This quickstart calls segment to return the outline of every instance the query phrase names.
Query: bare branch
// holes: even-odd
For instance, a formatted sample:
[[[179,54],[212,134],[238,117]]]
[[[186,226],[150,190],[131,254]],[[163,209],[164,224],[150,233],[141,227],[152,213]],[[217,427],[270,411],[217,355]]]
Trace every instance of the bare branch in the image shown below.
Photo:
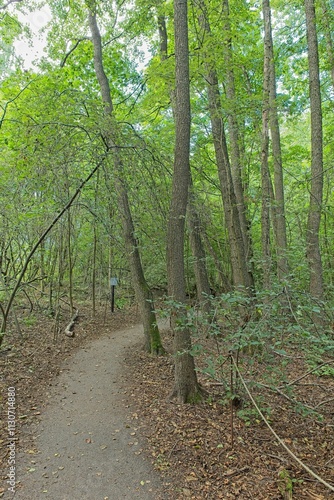
[[[16,96],[8,101],[7,101],[5,105],[0,107],[3,109],[3,113],[1,118],[0,119],[0,130],[1,128],[6,115],[8,106],[18,98],[28,87],[28,86],[36,80],[36,78],[26,84],[19,92]],[[20,1],[22,0],[18,0]]]
[[[4,6],[0,6],[0,10],[5,10],[10,4],[15,3],[19,3],[23,1],[24,0],[9,0]]]
[[[63,60],[60,65],[61,68],[64,67],[65,64],[69,56],[73,53],[80,43],[81,42],[85,40],[90,40],[90,38],[88,37],[85,37],[78,39],[74,45],[70,50],[65,56]]]

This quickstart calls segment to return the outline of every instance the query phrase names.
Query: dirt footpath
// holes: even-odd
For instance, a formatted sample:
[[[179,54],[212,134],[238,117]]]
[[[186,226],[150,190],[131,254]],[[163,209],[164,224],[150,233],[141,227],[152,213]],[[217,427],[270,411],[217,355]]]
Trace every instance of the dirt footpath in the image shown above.
[[[17,484],[15,500],[39,500],[44,498],[55,500],[106,500],[141,499],[145,500],[163,498],[162,489],[162,481],[142,452],[143,442],[133,422],[129,417],[131,412],[128,406],[126,375],[123,361],[127,348],[143,340],[142,328],[138,326],[114,332],[94,341],[89,345],[81,349],[63,365],[61,374],[54,382],[50,402],[33,431],[37,437],[35,446],[39,452],[35,454],[27,452],[19,457],[17,465]]]

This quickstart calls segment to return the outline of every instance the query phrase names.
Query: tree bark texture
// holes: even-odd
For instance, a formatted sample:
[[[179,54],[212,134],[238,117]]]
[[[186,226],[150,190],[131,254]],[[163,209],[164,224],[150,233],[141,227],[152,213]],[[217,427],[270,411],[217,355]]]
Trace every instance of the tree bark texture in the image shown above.
[[[190,191],[188,201],[188,206],[186,219],[188,228],[191,251],[193,256],[193,262],[196,285],[198,301],[204,313],[210,313],[210,305],[208,301],[205,297],[210,295],[210,288],[208,275],[206,265],[206,256],[201,234],[201,229],[200,218],[195,205],[192,179],[190,170]],[[159,37],[160,47],[160,57],[162,62],[167,59],[168,53],[168,41],[166,23],[165,17],[161,15],[158,18]],[[174,120],[175,120],[175,96],[171,87],[169,91]]]
[[[210,287],[206,264],[206,255],[203,244],[201,233],[201,221],[194,202],[192,189],[190,189],[189,199],[188,203],[187,220],[190,245],[194,261],[194,270],[198,302],[203,312],[209,315],[211,311],[211,308],[209,300],[209,296],[211,292]]]
[[[306,27],[307,31],[309,74],[309,84],[311,115],[311,181],[310,204],[308,217],[307,234],[307,256],[309,264],[310,276],[310,292],[313,297],[323,300],[323,274],[319,236],[321,218],[323,194],[323,143],[322,120],[322,110],[320,84],[319,63],[318,44],[316,26],[315,6],[313,0],[305,0]]]
[[[190,166],[189,162],[190,146],[190,104],[189,71],[188,28],[187,0],[174,0],[174,9],[175,53],[176,64],[175,75],[176,79],[175,138],[174,164],[171,202],[169,215],[167,241],[167,266],[169,293],[173,300],[182,306],[175,309],[173,322],[176,326],[174,338],[175,370],[175,383],[173,396],[175,396],[179,402],[184,403],[197,400],[200,395],[200,390],[195,369],[194,359],[190,352],[191,346],[191,338],[189,329],[185,326],[186,314],[185,304],[186,300],[185,283],[184,254],[185,223],[190,179]]]
[[[268,17],[265,17],[264,55],[263,78],[263,98],[262,121],[261,161],[261,176],[262,200],[261,223],[262,266],[263,270],[263,288],[269,290],[271,283],[271,251],[270,222],[271,194],[273,192],[269,168],[269,132],[270,110],[270,78],[271,52],[270,47],[271,43],[268,26]],[[264,6],[264,1],[263,4],[264,12],[266,12]]]

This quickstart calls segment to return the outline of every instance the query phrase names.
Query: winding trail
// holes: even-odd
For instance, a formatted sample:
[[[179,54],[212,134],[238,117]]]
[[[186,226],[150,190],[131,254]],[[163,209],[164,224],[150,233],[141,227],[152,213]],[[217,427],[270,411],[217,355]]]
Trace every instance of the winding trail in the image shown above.
[[[140,325],[107,334],[81,349],[63,364],[61,375],[57,378],[51,391],[52,398],[41,418],[40,423],[35,426],[37,454],[33,455],[26,453],[18,458],[18,484],[14,500],[38,500],[42,499],[59,500],[110,500],[139,499],[146,500],[164,498],[162,491],[162,481],[149,462],[141,453],[142,442],[134,421],[129,419],[128,399],[126,379],[126,368],[123,363],[126,350],[129,346],[136,346],[144,336]]]

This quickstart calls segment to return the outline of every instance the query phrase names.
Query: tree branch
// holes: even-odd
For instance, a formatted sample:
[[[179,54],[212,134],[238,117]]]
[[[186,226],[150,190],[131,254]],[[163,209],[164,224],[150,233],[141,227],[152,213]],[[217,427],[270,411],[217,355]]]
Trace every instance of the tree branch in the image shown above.
[[[80,43],[81,42],[85,40],[90,40],[90,38],[88,37],[84,37],[79,39],[78,39],[74,45],[69,51],[69,52],[65,54],[65,56],[63,60],[60,64],[60,67],[63,68],[69,56],[73,53]]]
[[[5,105],[0,107],[3,109],[3,114],[0,120],[0,130],[1,128],[7,112],[8,105],[15,101],[28,87],[30,84],[36,80],[36,78],[26,84],[19,92],[16,96],[8,101],[7,101]],[[4,7],[0,7],[0,11],[2,8]],[[22,1],[20,0],[15,0],[18,1]]]
[[[9,0],[4,6],[0,6],[0,10],[5,10],[10,4],[15,3],[19,3],[23,1],[24,0]]]

